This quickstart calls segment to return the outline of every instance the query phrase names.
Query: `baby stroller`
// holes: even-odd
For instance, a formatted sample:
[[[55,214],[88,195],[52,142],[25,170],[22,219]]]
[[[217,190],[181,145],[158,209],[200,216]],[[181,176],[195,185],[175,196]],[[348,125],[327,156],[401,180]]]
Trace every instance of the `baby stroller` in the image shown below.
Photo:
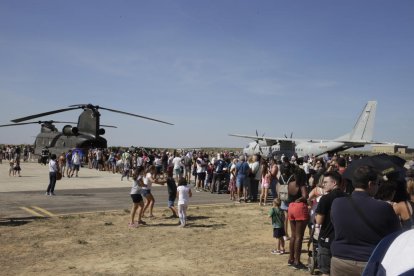
[[[318,267],[318,241],[317,237],[319,236],[319,233],[316,233],[314,225],[310,226],[312,227],[310,235],[308,242],[308,271],[309,271],[311,275],[315,275],[315,271]]]

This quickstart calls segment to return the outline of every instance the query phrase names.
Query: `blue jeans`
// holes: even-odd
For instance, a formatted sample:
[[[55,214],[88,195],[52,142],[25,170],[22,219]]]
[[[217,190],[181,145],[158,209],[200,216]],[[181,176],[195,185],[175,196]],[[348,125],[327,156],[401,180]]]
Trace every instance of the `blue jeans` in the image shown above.
[[[49,179],[50,181],[47,189],[47,193],[54,193],[55,186],[56,182],[56,172],[49,172]]]

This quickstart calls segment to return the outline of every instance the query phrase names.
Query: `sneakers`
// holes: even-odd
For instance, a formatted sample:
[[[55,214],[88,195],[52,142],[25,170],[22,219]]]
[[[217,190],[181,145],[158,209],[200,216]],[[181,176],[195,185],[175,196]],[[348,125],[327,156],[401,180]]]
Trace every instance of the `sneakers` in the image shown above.
[[[292,268],[295,270],[306,270],[306,271],[308,270],[307,265],[306,267],[303,263],[299,262],[298,264],[292,264]]]
[[[128,223],[128,227],[131,228],[138,228],[138,225],[133,223]]]
[[[50,195],[47,191],[45,194],[46,196]]]
[[[282,255],[285,253],[285,250],[279,250],[273,249],[272,251],[271,249],[271,254]]]

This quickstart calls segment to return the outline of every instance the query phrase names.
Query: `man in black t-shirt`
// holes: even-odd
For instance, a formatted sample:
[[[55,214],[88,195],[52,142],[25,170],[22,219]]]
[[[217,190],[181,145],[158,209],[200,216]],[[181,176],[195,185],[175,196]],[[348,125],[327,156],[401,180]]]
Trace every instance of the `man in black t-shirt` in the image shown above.
[[[331,222],[330,215],[331,207],[333,202],[336,198],[341,197],[348,196],[339,188],[342,182],[342,178],[340,174],[336,171],[331,171],[324,174],[323,183],[323,189],[327,194],[321,197],[316,210],[316,223],[315,227],[318,228],[320,227],[318,243],[318,259],[319,269],[322,273],[322,275],[330,275],[330,267],[331,255],[330,246],[331,242],[334,238],[334,230],[333,226]]]

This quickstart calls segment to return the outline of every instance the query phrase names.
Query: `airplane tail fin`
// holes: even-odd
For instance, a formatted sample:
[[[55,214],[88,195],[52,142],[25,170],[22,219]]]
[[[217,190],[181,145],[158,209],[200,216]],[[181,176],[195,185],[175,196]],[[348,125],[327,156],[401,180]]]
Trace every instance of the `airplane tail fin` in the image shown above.
[[[373,139],[374,123],[375,119],[377,102],[375,101],[368,101],[364,109],[360,115],[354,127],[351,132],[334,140],[349,141],[356,141],[354,142],[363,141],[372,141]]]

